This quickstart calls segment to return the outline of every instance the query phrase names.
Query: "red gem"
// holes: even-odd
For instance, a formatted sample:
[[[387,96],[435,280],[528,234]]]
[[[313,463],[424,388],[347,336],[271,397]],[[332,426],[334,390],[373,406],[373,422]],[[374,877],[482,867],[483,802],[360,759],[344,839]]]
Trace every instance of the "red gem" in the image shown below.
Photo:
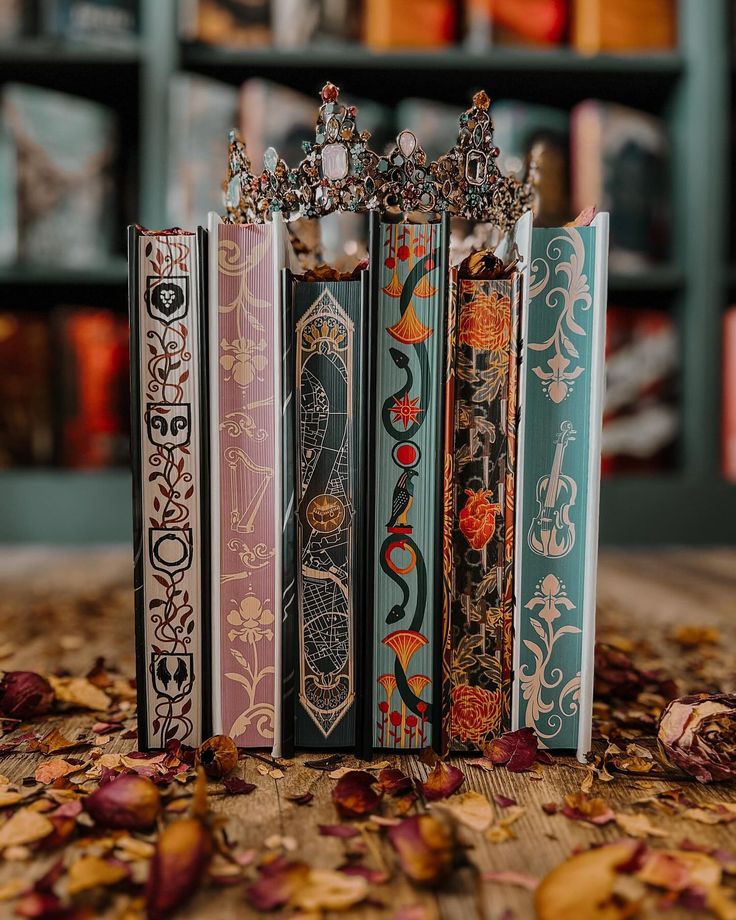
[[[327,82],[321,90],[321,97],[324,103],[332,103],[336,102],[339,94],[339,89],[334,84]]]
[[[403,466],[407,466],[412,464],[415,462],[417,454],[416,450],[413,445],[405,444],[399,447],[396,452],[396,458],[399,464]]]

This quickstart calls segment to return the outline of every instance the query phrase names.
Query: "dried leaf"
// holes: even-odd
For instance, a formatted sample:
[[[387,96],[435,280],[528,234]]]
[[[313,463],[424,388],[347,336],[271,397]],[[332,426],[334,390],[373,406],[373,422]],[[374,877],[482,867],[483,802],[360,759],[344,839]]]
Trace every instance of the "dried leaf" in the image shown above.
[[[45,784],[50,784],[65,776],[80,770],[80,766],[71,764],[63,758],[58,757],[51,760],[41,762],[36,769],[34,776],[37,782]]]
[[[67,880],[67,890],[70,896],[98,887],[108,887],[116,884],[129,876],[129,870],[122,862],[104,859],[96,856],[83,856],[70,865]]]
[[[4,850],[9,847],[23,845],[39,841],[53,832],[55,826],[48,818],[29,808],[22,808],[13,814],[0,828],[0,850]]]
[[[439,809],[449,814],[459,822],[472,830],[480,833],[488,829],[493,821],[494,813],[491,804],[485,796],[477,792],[470,790],[447,801],[435,802],[432,806],[433,810]]]
[[[67,677],[61,678],[51,675],[49,680],[57,700],[66,703],[94,711],[105,711],[109,709],[111,704],[110,697],[86,678],[78,677]]]

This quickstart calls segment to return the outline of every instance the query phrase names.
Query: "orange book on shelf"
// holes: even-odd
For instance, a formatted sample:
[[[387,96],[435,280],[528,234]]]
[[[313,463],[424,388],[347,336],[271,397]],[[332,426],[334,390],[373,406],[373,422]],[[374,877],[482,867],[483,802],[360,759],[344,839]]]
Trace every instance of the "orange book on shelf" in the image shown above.
[[[732,482],[736,482],[736,306],[731,306],[726,312],[723,323],[723,373],[722,410],[722,471],[725,478]]]
[[[490,44],[505,44],[517,42],[544,45],[560,44],[565,36],[568,12],[568,0],[465,0],[466,36],[468,43],[474,47],[480,47],[477,34],[466,34],[489,31],[491,36]]]
[[[453,42],[455,35],[454,4],[451,0],[380,0],[366,0],[364,8],[364,44],[375,50],[383,50],[413,48],[433,48],[445,46]]]
[[[667,50],[674,48],[676,41],[676,16],[674,0],[583,0],[573,0],[571,31],[571,45],[583,54],[613,52]]]

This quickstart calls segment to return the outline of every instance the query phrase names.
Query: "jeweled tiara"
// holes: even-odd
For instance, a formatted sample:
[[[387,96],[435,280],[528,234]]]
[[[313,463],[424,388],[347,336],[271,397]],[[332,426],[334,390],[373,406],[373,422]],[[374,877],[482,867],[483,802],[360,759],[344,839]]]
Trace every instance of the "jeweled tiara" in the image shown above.
[[[228,222],[266,222],[274,212],[281,212],[287,220],[319,217],[338,211],[367,212],[373,210],[392,212],[449,213],[470,220],[490,223],[506,231],[535,203],[535,167],[530,163],[524,180],[502,174],[497,164],[499,151],[494,142],[489,96],[483,91],[474,94],[471,107],[460,116],[457,142],[448,153],[430,163],[412,131],[401,130],[391,151],[381,157],[367,146],[371,133],[357,129],[357,108],[339,103],[339,88],[329,82],[322,88],[314,141],[303,141],[304,158],[292,169],[271,146],[264,152],[264,170],[259,176],[253,173],[243,140],[236,132],[231,132],[225,195]]]

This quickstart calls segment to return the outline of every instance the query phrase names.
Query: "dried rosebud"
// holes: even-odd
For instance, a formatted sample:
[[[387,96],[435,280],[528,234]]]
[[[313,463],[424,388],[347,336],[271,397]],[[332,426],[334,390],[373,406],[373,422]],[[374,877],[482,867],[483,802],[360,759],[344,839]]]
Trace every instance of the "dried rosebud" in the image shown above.
[[[238,753],[236,745],[230,737],[223,735],[215,735],[205,741],[197,748],[195,762],[197,766],[201,765],[210,778],[218,779],[231,773],[237,764],[238,758]]]
[[[48,681],[40,675],[29,671],[13,671],[5,673],[0,684],[0,713],[6,717],[24,720],[47,714],[51,710],[54,699],[54,693]]]
[[[694,695],[672,700],[661,714],[658,729],[658,742],[663,753],[672,763],[685,772],[696,777],[701,782],[721,781],[736,778],[736,694],[717,694],[712,696]]]
[[[145,894],[148,920],[160,920],[170,915],[196,892],[204,876],[212,854],[212,843],[210,834],[204,823],[194,817],[174,822],[164,829],[159,836],[154,854],[151,860],[148,880]]]
[[[332,792],[333,801],[342,815],[349,818],[366,816],[377,810],[380,805],[383,794],[383,788],[376,782],[376,777],[365,771],[358,771],[352,770],[340,778]]]
[[[442,761],[438,760],[433,769],[429,774],[426,781],[419,784],[423,794],[428,801],[434,801],[446,798],[453,794],[462,784],[465,778],[461,770]]]
[[[402,871],[416,884],[428,887],[435,887],[446,879],[457,860],[457,852],[455,835],[451,825],[431,815],[424,814],[405,818],[398,824],[388,828],[388,838],[398,857]]]
[[[161,800],[159,790],[153,782],[146,777],[135,774],[123,774],[108,782],[102,784],[82,802],[84,808],[97,824],[110,829],[143,830],[150,827],[156,819],[161,809]]]

